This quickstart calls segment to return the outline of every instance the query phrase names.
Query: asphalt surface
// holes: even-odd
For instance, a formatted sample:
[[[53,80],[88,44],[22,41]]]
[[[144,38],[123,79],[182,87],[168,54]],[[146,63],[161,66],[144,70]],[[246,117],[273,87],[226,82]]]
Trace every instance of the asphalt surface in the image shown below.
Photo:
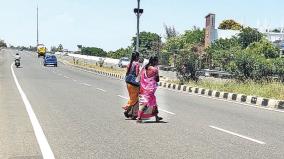
[[[56,67],[43,67],[42,60],[37,58],[36,54],[28,52],[20,52],[22,68],[12,66],[21,87],[31,105],[55,158],[101,158],[105,159],[112,158],[130,159],[137,158],[159,158],[163,159],[190,158],[214,158],[219,159],[238,158],[242,159],[247,158],[284,158],[284,113],[265,110],[257,108],[181,93],[159,88],[157,92],[157,97],[160,110],[160,116],[164,117],[164,123],[156,123],[152,119],[140,125],[131,120],[125,120],[121,106],[126,103],[127,91],[124,81],[117,80],[76,69],[60,64]],[[45,158],[40,147],[42,143],[35,134],[36,130],[32,125],[24,103],[15,84],[10,67],[13,62],[13,56],[17,52],[12,50],[1,50],[0,56],[0,158],[18,159],[23,158]]]

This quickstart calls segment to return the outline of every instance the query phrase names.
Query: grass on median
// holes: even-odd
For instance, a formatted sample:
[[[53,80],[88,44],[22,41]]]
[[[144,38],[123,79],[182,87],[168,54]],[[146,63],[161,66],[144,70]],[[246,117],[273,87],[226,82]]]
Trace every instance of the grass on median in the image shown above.
[[[268,98],[276,99],[280,100],[284,100],[284,84],[279,82],[265,83],[256,83],[252,81],[248,81],[244,83],[233,80],[219,82],[221,81],[207,80],[203,80],[197,82],[191,81],[186,84],[187,85],[208,89],[221,91],[226,92],[235,93],[248,95],[261,97]],[[173,82],[178,83],[178,81],[170,81],[168,82]]]
[[[193,81],[189,81],[186,85],[197,87],[214,90],[222,91],[226,92],[242,94],[267,98],[271,98],[280,100],[284,100],[284,84],[282,83],[277,82],[267,83],[256,83],[252,81],[248,81],[244,83],[239,82],[234,80],[221,81],[215,80],[206,79],[196,82]],[[118,74],[121,75],[125,75],[126,69],[107,67],[99,67],[98,65],[94,64],[90,64],[78,63],[78,65],[89,67],[96,69],[96,70],[101,71]],[[175,83],[179,84],[179,81],[168,81],[166,82]],[[73,61],[69,61],[69,63],[73,64]]]
[[[95,70],[100,71],[111,73],[118,74],[122,76],[125,75],[126,71],[125,67],[124,69],[120,68],[106,67],[105,66],[101,67],[99,65],[95,64],[91,64],[82,62],[78,62],[76,65],[84,66],[87,67],[95,69]],[[67,60],[70,64],[74,64],[72,60]]]

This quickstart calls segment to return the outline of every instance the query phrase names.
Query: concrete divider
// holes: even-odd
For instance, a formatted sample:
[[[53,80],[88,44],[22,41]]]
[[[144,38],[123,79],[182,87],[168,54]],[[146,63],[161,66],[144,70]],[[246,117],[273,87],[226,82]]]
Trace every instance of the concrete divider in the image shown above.
[[[268,103],[268,107],[271,108],[276,108],[279,106],[277,106],[279,103],[279,101],[273,99],[269,99]]]
[[[278,109],[284,109],[284,101],[278,101],[277,108]]]
[[[209,96],[214,98],[218,98],[228,100],[235,101],[240,103],[244,103],[254,105],[270,108],[275,109],[284,109],[284,101],[259,97],[253,96],[248,96],[241,94],[233,93],[223,92],[201,88],[183,85],[174,84],[172,83],[167,83],[162,81],[157,84],[160,86],[169,89],[185,92],[203,95],[205,96]],[[117,79],[125,79],[125,76],[122,76],[118,74],[100,71],[97,70],[93,68],[89,68],[72,64],[64,60],[58,60],[61,62],[66,65],[70,65],[70,66],[79,68],[94,72],[94,73],[111,77],[113,77]]]
[[[251,102],[252,96],[247,96],[246,101],[247,104],[251,104]]]

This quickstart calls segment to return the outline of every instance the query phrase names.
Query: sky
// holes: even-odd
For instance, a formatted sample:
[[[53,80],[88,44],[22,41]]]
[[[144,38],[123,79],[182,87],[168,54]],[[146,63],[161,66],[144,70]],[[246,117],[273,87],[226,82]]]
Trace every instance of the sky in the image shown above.
[[[5,40],[8,44],[25,46],[36,45],[36,6],[39,5],[39,42],[45,44],[48,48],[62,44],[65,49],[72,50],[76,50],[78,45],[99,47],[107,51],[114,50],[131,45],[131,39],[136,33],[136,17],[132,10],[137,6],[137,0],[0,0],[0,39]],[[141,31],[148,31],[157,33],[163,37],[165,33],[163,25],[174,26],[180,34],[194,26],[202,28],[205,26],[205,17],[208,13],[212,13],[216,14],[216,27],[223,19],[233,19],[247,26],[271,28],[284,26],[284,16],[283,12],[284,0],[197,0],[141,0],[141,6],[144,10],[141,20]]]

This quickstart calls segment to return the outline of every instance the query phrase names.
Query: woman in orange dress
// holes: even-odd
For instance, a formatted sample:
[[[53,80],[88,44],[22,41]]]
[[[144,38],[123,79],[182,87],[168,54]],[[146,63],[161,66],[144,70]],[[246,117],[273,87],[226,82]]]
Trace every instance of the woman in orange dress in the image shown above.
[[[127,83],[127,88],[129,95],[129,99],[126,105],[122,107],[125,111],[124,112],[125,117],[128,118],[136,119],[137,115],[138,108],[139,102],[139,87],[138,85],[134,85],[129,83]],[[140,53],[136,52],[134,54],[133,52],[130,63],[127,68],[127,72],[126,75],[132,74],[136,76],[137,77],[139,73],[139,68],[140,66],[138,60],[139,62],[139,54]]]

